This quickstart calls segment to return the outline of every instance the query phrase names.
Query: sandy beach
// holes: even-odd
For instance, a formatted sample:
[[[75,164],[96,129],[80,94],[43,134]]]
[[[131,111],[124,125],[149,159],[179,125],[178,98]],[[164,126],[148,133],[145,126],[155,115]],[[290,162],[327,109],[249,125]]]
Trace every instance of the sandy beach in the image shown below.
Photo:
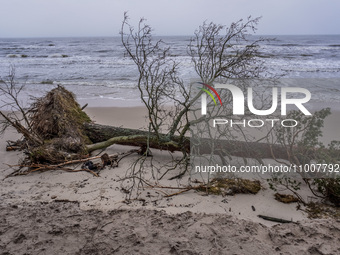
[[[139,155],[131,155],[123,159],[117,168],[106,168],[96,177],[87,172],[70,173],[58,170],[6,178],[13,170],[7,165],[15,165],[22,156],[22,152],[5,152],[6,141],[18,138],[15,132],[9,130],[0,140],[0,157],[2,161],[0,176],[0,219],[0,246],[1,254],[265,254],[340,254],[340,221],[335,219],[308,219],[307,213],[302,210],[297,210],[297,203],[283,204],[274,199],[274,191],[270,190],[265,180],[262,181],[263,187],[257,195],[238,194],[233,196],[206,195],[195,191],[189,191],[176,196],[165,198],[164,193],[171,194],[171,190],[145,188],[137,199],[127,203],[121,180]],[[142,129],[146,126],[144,107],[86,107],[86,112],[96,123]],[[324,142],[340,138],[337,129],[340,113],[336,112],[326,120]],[[171,181],[167,180],[176,173],[171,172],[157,185],[170,186],[187,186],[188,178]],[[172,159],[168,152],[153,150],[154,159],[160,165]],[[280,224],[258,218],[259,214],[290,220],[295,223]],[[104,150],[109,154],[125,152],[134,147],[114,145]],[[314,201],[307,187],[302,186],[300,193],[307,201]]]
[[[0,30],[0,255],[251,255],[340,255],[340,30],[339,1],[247,1],[155,1],[46,1],[1,1]]]

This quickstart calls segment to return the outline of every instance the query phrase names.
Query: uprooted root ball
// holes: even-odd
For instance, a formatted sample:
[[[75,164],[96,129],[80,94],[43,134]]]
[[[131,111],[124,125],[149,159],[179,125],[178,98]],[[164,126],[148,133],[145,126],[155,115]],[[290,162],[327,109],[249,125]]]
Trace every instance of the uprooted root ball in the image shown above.
[[[55,163],[63,161],[82,157],[87,154],[86,146],[90,141],[83,129],[83,123],[91,121],[87,114],[82,111],[73,94],[61,86],[59,86],[47,93],[46,96],[37,99],[30,109],[30,118],[32,130],[44,140],[44,144],[30,149],[30,157],[33,162],[40,162]]]

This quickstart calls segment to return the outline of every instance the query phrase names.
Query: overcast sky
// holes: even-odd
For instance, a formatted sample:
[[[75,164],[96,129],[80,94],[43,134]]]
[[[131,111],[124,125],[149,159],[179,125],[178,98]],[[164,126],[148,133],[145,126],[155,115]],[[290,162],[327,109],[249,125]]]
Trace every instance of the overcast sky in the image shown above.
[[[124,11],[128,11],[133,25],[141,17],[147,18],[149,24],[154,28],[157,35],[191,35],[196,28],[205,20],[228,25],[233,21],[252,15],[253,17],[262,16],[257,34],[271,35],[288,34],[340,34],[340,0],[334,0],[0,0],[0,37],[50,37],[73,36],[117,36],[119,31]]]

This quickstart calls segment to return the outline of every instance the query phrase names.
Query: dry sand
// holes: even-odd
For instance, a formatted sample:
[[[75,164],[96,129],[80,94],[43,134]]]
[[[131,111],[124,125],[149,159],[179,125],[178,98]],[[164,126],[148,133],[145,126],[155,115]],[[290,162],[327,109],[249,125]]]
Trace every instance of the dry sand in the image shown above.
[[[147,189],[141,193],[140,199],[128,204],[124,202],[126,195],[123,191],[119,179],[124,177],[127,171],[138,156],[132,155],[122,160],[118,168],[102,170],[99,179],[86,172],[72,173],[57,171],[5,178],[12,170],[4,164],[17,164],[22,152],[5,152],[6,140],[15,139],[17,134],[8,131],[0,141],[0,156],[3,164],[0,173],[0,254],[266,254],[340,254],[340,222],[335,220],[309,220],[304,212],[296,209],[296,204],[287,205],[277,202],[273,196],[274,192],[268,189],[262,190],[256,195],[239,195],[223,197],[214,195],[205,196],[193,191],[169,198],[163,198],[163,192],[172,192],[168,190]],[[145,111],[142,107],[120,108],[87,108],[89,115],[99,123],[136,128],[145,127]],[[325,140],[340,139],[336,128],[340,122],[339,113],[335,113],[332,117],[327,119]],[[258,213],[290,220],[299,223],[278,224],[258,218]],[[153,151],[160,165],[171,159],[169,153]],[[178,181],[167,181],[165,177],[161,184],[168,186],[187,185],[188,178]],[[112,146],[106,150],[110,154],[127,151],[131,147],[119,146]],[[302,194],[307,201],[311,195],[306,188],[302,186]],[[176,172],[170,172],[167,177],[173,176]]]
[[[113,210],[105,212],[97,210],[90,210],[86,211],[79,209],[78,205],[73,203],[52,202],[31,204],[25,203],[10,206],[3,203],[0,207],[0,247],[2,254],[91,254],[193,254],[254,254],[340,254],[340,222],[335,222],[328,220],[321,220],[299,224],[292,223],[270,227],[249,221],[239,220],[227,214],[194,214],[189,212],[173,215],[158,211],[150,210]]]

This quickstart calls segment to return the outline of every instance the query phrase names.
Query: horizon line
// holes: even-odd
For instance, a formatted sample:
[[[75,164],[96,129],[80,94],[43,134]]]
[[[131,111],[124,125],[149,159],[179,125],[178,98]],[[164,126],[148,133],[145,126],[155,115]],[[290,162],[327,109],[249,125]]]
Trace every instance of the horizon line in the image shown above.
[[[6,37],[1,37],[0,35],[0,39],[26,39],[53,38],[101,38],[105,37],[110,38],[117,38],[121,36],[119,35],[81,35],[77,36],[25,36],[19,37],[21,36],[11,37],[13,36]],[[251,34],[251,36],[335,36],[340,35],[340,33],[338,34]],[[152,36],[157,37],[191,37],[195,35],[163,35],[161,34],[157,35],[157,34]]]

